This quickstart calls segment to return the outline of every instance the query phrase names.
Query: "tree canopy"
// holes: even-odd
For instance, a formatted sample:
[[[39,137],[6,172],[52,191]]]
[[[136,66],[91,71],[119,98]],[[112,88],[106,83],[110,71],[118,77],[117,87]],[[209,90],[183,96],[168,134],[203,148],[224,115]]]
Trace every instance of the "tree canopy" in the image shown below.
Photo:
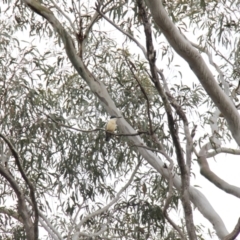
[[[3,0],[0,9],[0,123],[0,231],[1,239],[52,239],[56,240],[101,239],[178,239],[185,240],[206,239],[204,227],[194,223],[193,211],[199,211],[213,226],[206,238],[215,237],[226,240],[235,239],[240,230],[240,220],[230,233],[224,222],[205,196],[190,183],[196,174],[194,166],[199,165],[198,170],[211,184],[230,195],[240,198],[240,188],[225,181],[223,176],[219,176],[209,167],[208,160],[223,153],[230,157],[240,154],[239,78],[240,46],[239,1],[183,0],[170,1],[150,0],[123,0],[75,1],[35,0],[9,1]],[[117,121],[118,128],[109,142],[105,141],[105,125],[110,116],[122,116]]]

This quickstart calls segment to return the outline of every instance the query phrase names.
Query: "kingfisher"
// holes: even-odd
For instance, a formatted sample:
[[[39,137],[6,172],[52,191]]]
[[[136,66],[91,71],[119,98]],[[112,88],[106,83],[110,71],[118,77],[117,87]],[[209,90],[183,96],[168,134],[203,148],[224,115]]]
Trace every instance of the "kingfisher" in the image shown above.
[[[105,140],[108,141],[109,141],[111,137],[111,133],[114,133],[115,129],[116,131],[117,126],[116,122],[118,118],[122,118],[121,117],[113,116],[111,116],[109,121],[107,122],[106,127],[106,136]]]

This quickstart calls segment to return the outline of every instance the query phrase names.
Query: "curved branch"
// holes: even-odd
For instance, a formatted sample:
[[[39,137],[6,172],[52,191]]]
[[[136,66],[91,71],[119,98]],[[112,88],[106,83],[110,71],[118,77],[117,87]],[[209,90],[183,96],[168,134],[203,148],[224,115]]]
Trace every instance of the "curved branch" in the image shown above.
[[[235,155],[240,155],[240,150],[238,149],[233,149],[222,147],[216,149],[215,150],[214,148],[212,152],[208,152],[206,156],[208,158],[213,157],[220,153],[227,153]]]
[[[77,131],[82,132],[88,133],[98,131],[104,131],[105,133],[106,129],[98,128],[97,128],[90,130],[81,129],[74,127],[64,124],[61,123],[57,121],[50,116],[44,113],[42,114],[46,115],[49,118],[54,122],[60,126],[70,129]],[[125,134],[117,133],[107,132],[110,134],[116,136],[135,136],[139,135],[144,134],[150,135],[150,133],[146,131],[138,131],[138,132],[130,134]],[[154,131],[152,132],[154,132],[158,129],[154,129]]]
[[[211,145],[212,144],[208,143],[201,149],[198,155],[198,162],[200,166],[200,170],[201,174],[205,177],[211,182],[219,188],[228,193],[240,198],[240,188],[233,185],[229,184],[223,180],[219,177],[213,172],[211,170],[206,159],[207,154],[206,153],[207,149],[211,147]]]

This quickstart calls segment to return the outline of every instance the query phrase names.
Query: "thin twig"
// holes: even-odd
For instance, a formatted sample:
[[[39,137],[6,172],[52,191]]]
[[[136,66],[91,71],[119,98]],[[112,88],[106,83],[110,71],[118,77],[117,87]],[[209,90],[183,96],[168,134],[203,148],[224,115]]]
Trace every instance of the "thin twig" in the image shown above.
[[[104,207],[100,209],[99,209],[83,218],[79,224],[78,224],[76,228],[79,231],[74,234],[73,239],[74,240],[79,238],[80,232],[79,232],[81,227],[87,220],[100,214],[106,211],[114,204],[118,201],[121,195],[129,186],[132,182],[141,164],[141,162],[139,162],[136,166],[130,178],[123,188],[117,193],[114,199]]]
[[[64,12],[65,11],[61,11],[63,10],[59,7],[58,6],[53,0],[50,0],[50,1],[59,12],[68,20],[73,30],[75,35],[76,35],[77,32],[75,27],[71,20]]]
[[[81,132],[85,132],[88,133],[98,131],[106,131],[106,129],[101,128],[97,128],[90,130],[85,130],[74,127],[64,124],[60,123],[54,119],[49,115],[48,115],[43,112],[42,113],[49,118],[55,123],[60,126],[70,129]],[[151,135],[150,134],[148,131],[138,131],[137,133],[129,134],[124,134],[108,132],[110,134],[116,136],[135,136],[143,134]],[[155,132],[157,128],[153,131],[154,132]]]
[[[116,24],[105,15],[101,10],[99,5],[96,5],[96,11],[108,22],[118,30],[125,35],[131,40],[136,43],[137,46],[141,49],[147,59],[147,54],[146,50],[142,44],[141,46],[141,43],[135,39],[132,35],[125,31]]]

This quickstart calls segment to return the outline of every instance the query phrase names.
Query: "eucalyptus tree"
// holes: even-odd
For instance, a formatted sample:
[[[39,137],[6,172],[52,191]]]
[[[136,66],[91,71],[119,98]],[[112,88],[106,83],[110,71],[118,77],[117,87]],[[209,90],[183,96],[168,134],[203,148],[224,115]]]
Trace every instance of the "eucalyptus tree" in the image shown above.
[[[200,191],[191,185],[191,179],[194,175],[193,166],[198,163],[201,174],[218,188],[236,197],[240,198],[240,189],[223,180],[224,176],[219,176],[208,166],[208,159],[222,153],[238,155],[240,140],[240,119],[238,111],[239,76],[239,3],[235,1],[164,1],[156,0],[114,1],[84,1],[24,0],[20,1],[3,1],[1,7],[0,60],[1,72],[1,113],[0,138],[1,160],[0,167],[1,185],[0,206],[1,234],[6,239],[114,239],[205,239],[202,229],[194,222],[193,205],[213,226],[213,232],[219,239],[235,239],[240,229],[239,222],[230,234],[227,230],[225,224],[208,200]],[[118,120],[118,130],[109,142],[105,142],[105,122],[111,115],[122,116]]]

